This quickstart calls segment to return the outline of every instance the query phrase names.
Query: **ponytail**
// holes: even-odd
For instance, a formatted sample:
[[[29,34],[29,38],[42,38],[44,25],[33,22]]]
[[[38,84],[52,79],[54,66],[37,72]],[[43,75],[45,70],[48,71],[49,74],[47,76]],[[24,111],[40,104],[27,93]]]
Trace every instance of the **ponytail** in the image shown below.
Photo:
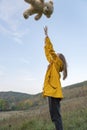
[[[67,63],[64,55],[60,53],[59,56],[59,57],[63,62],[63,71],[62,69],[63,75],[63,80],[65,80],[67,76]]]

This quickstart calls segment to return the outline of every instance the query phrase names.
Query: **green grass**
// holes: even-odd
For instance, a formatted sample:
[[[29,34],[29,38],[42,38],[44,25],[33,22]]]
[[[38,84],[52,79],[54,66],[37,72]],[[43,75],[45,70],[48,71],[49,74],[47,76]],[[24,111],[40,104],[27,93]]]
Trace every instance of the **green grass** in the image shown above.
[[[0,130],[53,130],[54,126],[51,121],[50,118],[49,113],[46,105],[44,108],[37,108],[34,110],[14,112],[9,112],[9,115],[6,119],[4,115],[5,114],[7,114],[7,111],[6,113],[2,113],[2,117],[3,115],[4,117],[0,122],[1,126],[0,124]]]
[[[71,112],[73,111],[66,113],[64,113],[63,116],[64,130],[87,130],[87,108],[86,108],[82,110],[75,111]]]
[[[26,111],[16,112],[12,112],[10,113],[9,111],[9,115],[6,119],[5,117],[1,120],[0,121],[0,130],[53,130],[54,128],[54,126],[50,119],[49,110],[48,112],[48,107],[46,106],[43,108],[38,108],[35,110]],[[66,106],[63,101],[61,108],[62,106],[62,112],[61,110],[62,115],[64,130],[87,130],[87,109],[86,105],[83,106],[79,108],[72,107],[72,109],[70,109],[71,107],[67,109],[65,112],[64,105],[65,105],[66,109],[69,106],[67,104],[67,107]],[[70,102],[73,103],[71,106],[75,103],[74,102]],[[5,114],[7,113],[2,113]],[[70,107],[70,103],[69,105]]]
[[[25,111],[18,111],[4,112],[0,112],[0,130],[54,130],[54,125],[51,121],[48,108],[48,103],[42,106],[34,107],[33,109]],[[87,87],[80,88],[79,86],[79,88],[65,89],[64,92],[66,98],[61,102],[61,110],[63,122],[64,130],[87,130],[87,95]]]
[[[48,122],[45,120],[39,120],[33,119],[33,120],[26,122],[22,125],[21,130],[29,130],[27,129],[32,130],[52,130],[53,126],[53,124],[49,122]]]

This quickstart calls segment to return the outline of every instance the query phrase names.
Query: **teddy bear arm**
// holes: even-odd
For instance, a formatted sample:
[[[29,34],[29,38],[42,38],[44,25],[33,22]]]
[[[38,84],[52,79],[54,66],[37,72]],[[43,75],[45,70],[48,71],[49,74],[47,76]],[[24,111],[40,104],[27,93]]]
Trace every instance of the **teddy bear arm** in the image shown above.
[[[43,13],[39,13],[35,16],[35,20],[39,20],[41,18],[42,14]]]

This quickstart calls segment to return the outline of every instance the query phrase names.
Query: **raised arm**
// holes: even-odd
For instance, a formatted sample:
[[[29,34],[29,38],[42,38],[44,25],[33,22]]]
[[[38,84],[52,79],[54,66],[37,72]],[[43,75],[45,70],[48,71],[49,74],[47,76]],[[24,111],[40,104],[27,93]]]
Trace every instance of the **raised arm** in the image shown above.
[[[48,30],[47,26],[45,26],[44,31],[46,37],[45,38],[45,47],[44,45],[45,53],[46,57],[49,63],[52,63],[55,59],[57,56],[57,55],[54,50],[53,47],[53,46],[48,35]]]

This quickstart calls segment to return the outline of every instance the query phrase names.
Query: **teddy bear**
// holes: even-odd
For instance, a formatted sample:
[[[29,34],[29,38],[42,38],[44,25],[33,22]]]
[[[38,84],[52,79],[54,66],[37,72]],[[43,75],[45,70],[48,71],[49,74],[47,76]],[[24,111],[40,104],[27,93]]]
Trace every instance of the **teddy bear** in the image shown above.
[[[39,20],[43,14],[48,18],[50,18],[53,12],[53,8],[54,10],[53,5],[53,1],[51,0],[48,1],[50,2],[44,2],[44,0],[23,0],[31,5],[30,6],[28,9],[24,11],[23,15],[25,19],[29,19],[27,18],[32,15],[37,14],[34,18],[36,19],[34,20]]]

